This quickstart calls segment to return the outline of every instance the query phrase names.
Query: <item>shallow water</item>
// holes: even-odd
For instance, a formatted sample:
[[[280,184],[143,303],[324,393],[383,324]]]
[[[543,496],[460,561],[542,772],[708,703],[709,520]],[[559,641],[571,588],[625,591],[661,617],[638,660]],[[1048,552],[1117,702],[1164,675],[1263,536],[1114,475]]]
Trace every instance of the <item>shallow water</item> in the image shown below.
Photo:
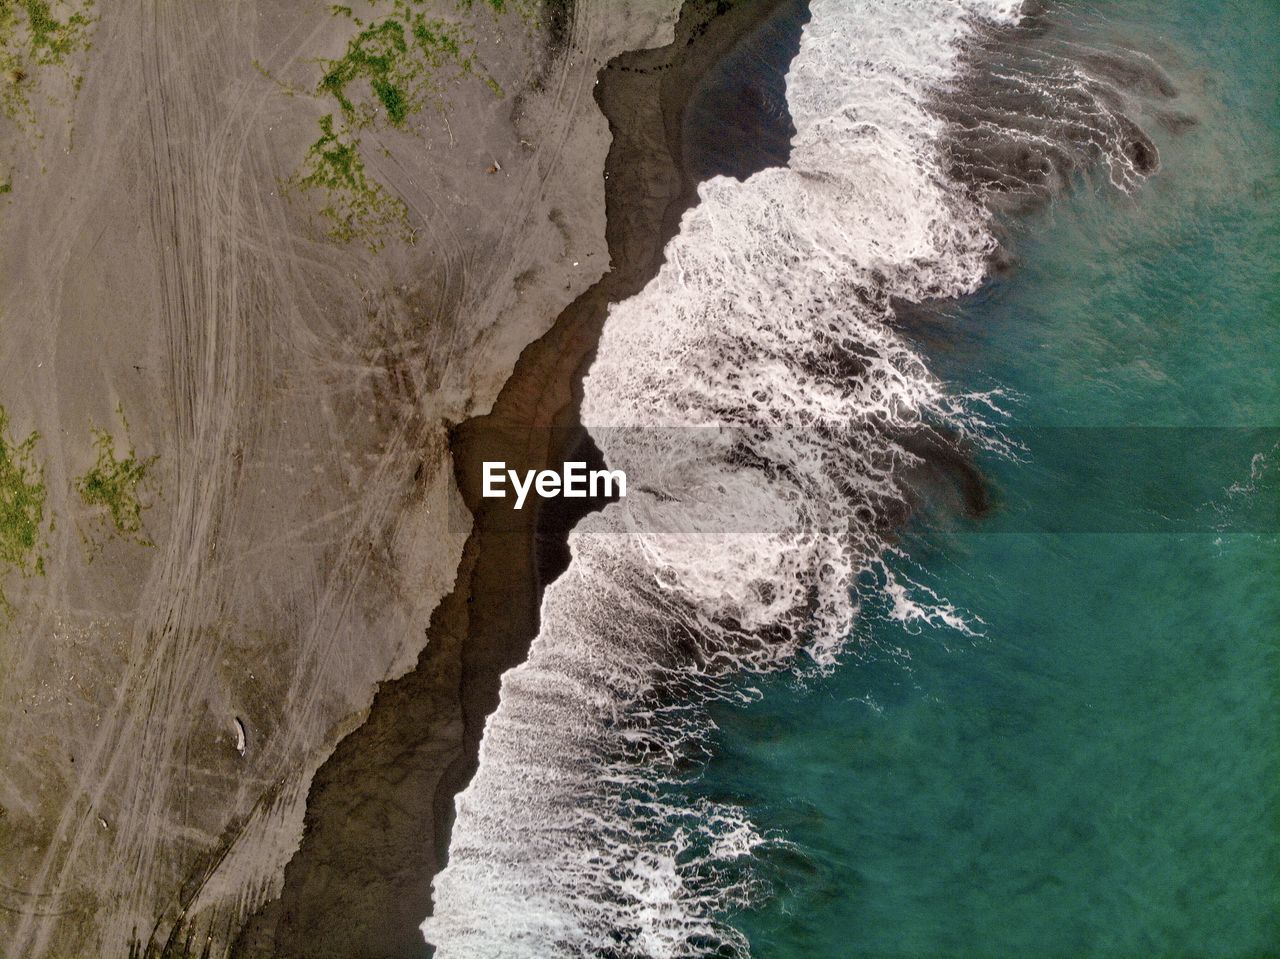
[[[776,893],[759,908],[730,917],[762,959],[874,956],[1255,956],[1280,954],[1280,489],[1280,280],[1280,19],[1271,0],[1218,4],[1179,2],[1076,6],[1106,38],[1150,52],[1182,90],[1174,105],[1202,121],[1181,133],[1147,122],[1162,154],[1163,171],[1131,198],[1091,183],[1009,228],[1017,265],[964,301],[911,319],[906,331],[954,392],[1005,389],[1008,433],[1027,445],[1021,458],[978,457],[994,498],[988,515],[965,519],[939,496],[912,522],[893,567],[982,621],[977,635],[899,621],[875,576],[859,584],[864,606],[856,650],[830,675],[784,675],[749,683],[763,695],[749,705],[716,707],[717,735],[696,792],[738,805],[779,843],[759,855]]]

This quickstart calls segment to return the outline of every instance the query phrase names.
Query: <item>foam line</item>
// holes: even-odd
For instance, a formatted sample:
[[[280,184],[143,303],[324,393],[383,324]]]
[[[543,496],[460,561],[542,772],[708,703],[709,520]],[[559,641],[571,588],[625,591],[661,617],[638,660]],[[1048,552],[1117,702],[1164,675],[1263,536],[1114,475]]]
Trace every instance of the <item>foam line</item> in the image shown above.
[[[788,101],[797,131],[789,167],[765,170],[744,181],[708,180],[668,248],[666,265],[642,293],[611,310],[597,358],[585,382],[583,416],[610,466],[645,478],[626,498],[587,518],[571,533],[572,564],[544,595],[541,631],[526,663],[504,676],[500,706],[487,724],[476,777],[458,799],[449,865],[435,880],[436,913],[423,927],[441,959],[569,956],[662,957],[745,954],[747,944],[719,916],[757,893],[749,862],[763,838],[739,808],[689,800],[678,787],[688,763],[706,744],[705,705],[745,672],[785,667],[800,655],[832,663],[857,616],[850,593],[855,576],[883,552],[882,531],[904,497],[897,477],[912,457],[894,438],[927,422],[955,422],[957,408],[893,325],[891,301],[960,295],[977,287],[993,244],[985,208],[945,175],[940,146],[945,126],[927,104],[959,69],[962,42],[978,24],[1012,20],[1016,4],[994,0],[816,0],[788,81]]]

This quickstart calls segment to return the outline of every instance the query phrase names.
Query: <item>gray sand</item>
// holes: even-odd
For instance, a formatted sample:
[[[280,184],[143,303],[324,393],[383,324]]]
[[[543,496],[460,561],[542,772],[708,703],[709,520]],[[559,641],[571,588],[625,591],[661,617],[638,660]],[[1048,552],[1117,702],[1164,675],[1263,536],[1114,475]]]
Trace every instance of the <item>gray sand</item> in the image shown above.
[[[0,398],[17,438],[36,430],[47,495],[43,576],[5,575],[2,586],[16,613],[0,632],[0,936],[5,957],[124,957],[134,931],[164,935],[180,916],[223,932],[282,890],[283,870],[302,837],[304,803],[315,770],[365,715],[378,684],[410,669],[423,648],[432,611],[453,586],[468,529],[448,450],[448,427],[489,409],[521,352],[607,268],[602,176],[609,135],[591,94],[599,65],[620,52],[670,40],[675,0],[581,0],[565,47],[548,52],[545,31],[513,14],[473,13],[479,60],[505,90],[500,98],[474,78],[447,85],[445,114],[428,108],[403,129],[371,135],[368,167],[404,199],[417,243],[391,240],[380,254],[324,238],[312,205],[278,190],[314,138],[322,104],[281,87],[314,88],[318,58],[338,55],[353,27],[322,5],[289,0],[180,4],[103,5],[77,97],[56,88],[34,100],[43,139],[0,119],[0,162],[13,187],[0,201]],[[103,534],[73,485],[93,462],[93,426],[125,434],[141,455],[157,455],[146,534],[155,545]],[[245,755],[237,752],[238,716],[246,729]]]
[[[559,315],[550,331],[525,350],[489,414],[468,420],[454,431],[451,442],[462,497],[475,517],[455,588],[433,614],[427,646],[413,672],[381,688],[366,723],[343,741],[315,779],[307,810],[305,839],[287,871],[283,894],[252,919],[234,951],[239,959],[351,959],[406,959],[427,954],[418,926],[431,908],[430,883],[447,849],[455,795],[472,776],[484,720],[496,708],[500,673],[522,661],[537,630],[541,589],[537,538],[563,538],[568,530],[549,528],[534,509],[513,513],[509,504],[480,498],[481,462],[500,459],[517,469],[539,469],[561,464],[578,442],[576,391],[599,337],[608,304],[636,294],[656,271],[681,215],[696,199],[696,183],[682,162],[685,107],[704,77],[747,37],[803,12],[801,0],[757,0],[724,10],[713,0],[686,2],[672,45],[623,55],[607,65],[596,95],[615,135],[607,162],[608,239],[614,268]]]

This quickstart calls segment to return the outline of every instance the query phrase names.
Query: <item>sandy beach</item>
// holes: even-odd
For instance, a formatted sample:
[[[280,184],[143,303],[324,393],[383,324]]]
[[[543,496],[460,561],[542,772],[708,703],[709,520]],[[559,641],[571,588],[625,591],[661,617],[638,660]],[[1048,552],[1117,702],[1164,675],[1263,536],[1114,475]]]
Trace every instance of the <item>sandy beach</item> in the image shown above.
[[[619,53],[669,41],[675,4],[608,2],[502,13],[435,4],[467,43],[468,71],[445,69],[421,91],[421,110],[391,124],[373,106],[360,117],[364,177],[402,205],[402,217],[383,233],[335,242],[323,198],[296,186],[328,117],[345,109],[319,86],[322,62],[340,56],[360,34],[352,17],[393,16],[385,7],[344,15],[305,3],[271,3],[177,9],[154,3],[91,10],[89,40],[60,71],[6,78],[30,87],[31,118],[0,117],[3,205],[0,214],[0,398],[14,445],[31,439],[31,487],[42,491],[28,569],[0,569],[11,613],[0,632],[0,951],[9,957],[120,956],[196,936],[222,955],[244,918],[281,891],[285,866],[299,845],[311,779],[342,737],[362,723],[378,685],[412,668],[424,646],[431,613],[454,586],[470,526],[450,461],[450,428],[490,408],[522,350],[607,269],[602,171],[610,133],[591,95],[599,66]],[[132,527],[83,494],[97,456],[111,471],[148,464]]]
[[[717,69],[734,55],[777,60],[796,39],[806,5],[795,0],[729,6],[708,2],[686,2],[671,45],[619,55],[603,69],[595,95],[614,135],[604,172],[611,271],[559,315],[549,331],[525,350],[489,414],[462,422],[450,435],[456,479],[475,526],[466,544],[457,583],[432,616],[426,648],[412,672],[381,687],[365,723],[342,741],[317,775],[308,801],[304,839],[286,872],[283,894],[255,915],[236,944],[235,956],[411,957],[428,955],[418,926],[431,909],[430,884],[447,851],[455,795],[471,777],[485,720],[496,706],[500,674],[522,661],[537,628],[542,587],[569,561],[564,538],[580,514],[598,504],[569,507],[560,499],[517,513],[507,501],[485,500],[480,495],[481,463],[498,459],[519,470],[556,468],[568,458],[591,459],[594,451],[578,420],[579,389],[610,305],[639,291],[661,264],[663,247],[692,203],[699,178],[713,172],[703,142],[725,144],[725,131],[708,128],[706,103],[736,91],[725,86],[760,76],[761,68],[727,77]],[[761,104],[761,125],[739,131],[740,149],[728,150],[743,175],[778,158],[778,140],[787,136]],[[690,106],[704,109],[699,127],[686,125]]]
[[[370,192],[352,208],[298,188],[326,117],[345,115],[317,79],[378,11],[331,12],[299,3],[204,8],[181,15],[160,5],[93,10],[84,50],[30,94],[32,126],[1,119],[4,192],[0,221],[0,401],[13,443],[31,436],[43,502],[37,576],[0,570],[13,615],[0,631],[0,939],[7,957],[171,955],[188,948],[244,957],[425,955],[419,924],[431,909],[430,884],[447,850],[454,795],[468,782],[502,671],[521,661],[536,629],[541,588],[568,564],[565,536],[582,511],[562,504],[521,513],[479,498],[480,463],[495,458],[526,470],[593,455],[577,417],[578,389],[610,304],[638,292],[654,273],[700,178],[719,172],[743,175],[786,154],[773,94],[730,88],[732,58],[772,56],[797,37],[805,5],[797,0],[555,3],[518,12],[460,11],[440,0],[470,52],[469,66],[422,90],[421,110],[405,122],[353,111]],[[127,536],[81,492],[96,450],[102,464],[146,464]],[[399,203],[403,214],[366,233],[359,204]],[[755,126],[715,129],[715,101],[726,95]]]

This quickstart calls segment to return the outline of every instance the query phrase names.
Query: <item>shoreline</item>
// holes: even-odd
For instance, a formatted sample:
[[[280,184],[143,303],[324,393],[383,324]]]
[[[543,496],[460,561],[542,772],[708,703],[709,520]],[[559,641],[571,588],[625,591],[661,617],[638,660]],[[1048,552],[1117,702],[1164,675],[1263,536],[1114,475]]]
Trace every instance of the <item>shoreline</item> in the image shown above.
[[[291,0],[186,10],[98,4],[92,47],[73,58],[85,82],[74,98],[33,90],[44,138],[8,142],[3,155],[21,160],[12,191],[0,199],[0,336],[8,362],[1,404],[17,438],[32,436],[45,499],[38,550],[45,576],[4,578],[16,615],[0,644],[0,723],[12,733],[0,747],[0,862],[9,881],[0,901],[0,939],[7,955],[119,957],[213,934],[209,954],[222,957],[243,921],[281,890],[286,866],[303,837],[306,799],[317,770],[366,715],[379,686],[418,662],[432,611],[453,586],[468,531],[448,456],[449,427],[492,405],[520,352],[605,270],[603,167],[609,127],[591,97],[600,64],[624,51],[670,42],[678,0],[622,5],[580,0],[573,23],[543,25],[485,2],[457,12],[476,71],[449,81],[401,123],[375,119],[361,159],[370,184],[403,202],[412,236],[372,224],[382,250],[328,236],[327,192],[280,190],[281,182],[303,168],[333,97],[318,87],[322,64],[348,47],[362,29],[342,11]],[[100,429],[149,468],[138,502],[144,535],[124,535],[101,508],[84,502],[76,481],[98,460]],[[417,56],[407,67],[425,82],[437,66]],[[374,90],[362,87],[356,101],[376,110]]]
[[[364,723],[344,738],[315,776],[307,802],[304,839],[286,869],[283,892],[246,922],[231,953],[243,959],[334,956],[420,957],[431,954],[418,927],[431,910],[431,881],[446,859],[455,798],[474,774],[485,720],[497,705],[501,673],[523,661],[537,631],[542,588],[568,564],[567,534],[579,518],[602,504],[553,500],[552,507],[520,511],[480,496],[481,462],[501,459],[517,470],[557,468],[564,460],[594,449],[578,417],[583,376],[590,365],[610,304],[638,293],[660,269],[665,246],[696,197],[698,177],[712,160],[689,156],[711,146],[686,143],[684,123],[692,103],[709,97],[717,69],[750,41],[787,22],[797,29],[806,18],[807,0],[754,0],[724,9],[716,0],[687,0],[670,45],[621,54],[600,70],[596,99],[614,134],[606,165],[606,238],[613,268],[560,314],[550,330],[524,350],[489,414],[462,422],[449,436],[456,481],[473,520],[454,586],[432,615],[425,648],[411,672],[380,687]],[[759,167],[776,162],[777,135],[759,148]]]

